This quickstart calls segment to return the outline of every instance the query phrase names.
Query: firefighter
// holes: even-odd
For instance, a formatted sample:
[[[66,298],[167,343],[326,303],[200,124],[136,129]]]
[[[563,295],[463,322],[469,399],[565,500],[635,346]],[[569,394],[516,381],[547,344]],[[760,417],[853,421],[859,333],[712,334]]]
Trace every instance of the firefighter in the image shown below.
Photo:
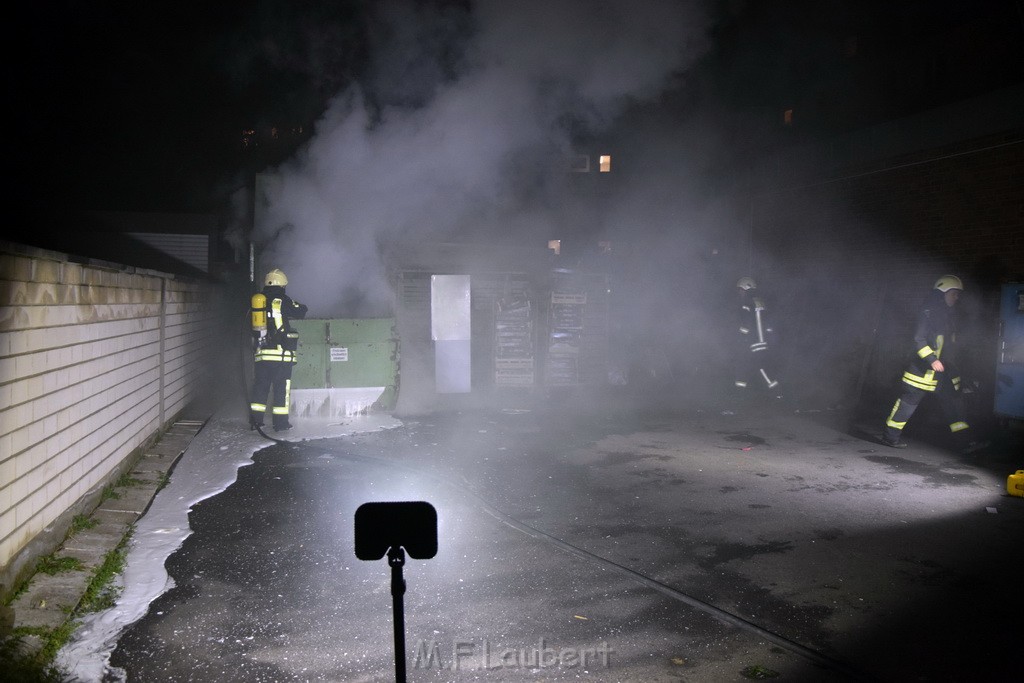
[[[886,420],[881,440],[883,444],[895,448],[905,448],[907,444],[899,438],[903,430],[925,395],[932,394],[936,396],[940,407],[948,421],[949,429],[962,452],[969,453],[984,447],[986,443],[973,440],[968,423],[964,420],[960,391],[961,379],[955,367],[956,331],[955,306],[964,287],[959,277],[952,275],[943,275],[935,283],[918,314],[914,336],[914,353],[907,368],[902,375],[902,390]]]
[[[292,300],[284,291],[289,280],[281,270],[273,269],[266,274],[262,291],[252,296],[252,318],[255,355],[254,381],[250,407],[250,427],[254,429],[263,426],[268,407],[265,402],[269,392],[271,396],[272,425],[275,431],[282,431],[293,428],[289,421],[290,403],[290,386],[292,369],[297,360],[298,333],[290,326],[290,320],[303,318],[308,310],[306,306]]]
[[[778,380],[773,369],[772,356],[774,349],[769,349],[769,342],[772,341],[773,331],[768,322],[766,308],[762,298],[755,295],[756,284],[753,278],[744,276],[737,281],[736,287],[740,302],[738,314],[739,346],[736,365],[735,386],[743,391],[754,385],[768,391],[772,397],[782,398]]]

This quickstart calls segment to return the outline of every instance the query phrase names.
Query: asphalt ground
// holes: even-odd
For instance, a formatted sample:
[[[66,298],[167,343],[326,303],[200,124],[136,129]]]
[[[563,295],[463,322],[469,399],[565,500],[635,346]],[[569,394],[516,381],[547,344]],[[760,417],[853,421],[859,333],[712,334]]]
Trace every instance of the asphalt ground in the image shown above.
[[[899,452],[858,437],[842,414],[760,410],[725,416],[716,411],[638,409],[613,402],[585,407],[553,400],[516,409],[471,410],[409,419],[397,429],[335,439],[269,444],[225,491],[194,506],[189,518],[192,533],[166,563],[176,586],[151,603],[148,613],[122,635],[110,661],[133,681],[393,681],[395,665],[388,561],[365,562],[355,558],[353,520],[356,507],[368,501],[429,501],[438,512],[438,553],[434,559],[406,561],[405,630],[408,680],[740,681],[771,676],[780,681],[1013,681],[1020,671],[1020,569],[1024,564],[1024,499],[1006,495],[1006,476],[1020,467],[1020,433],[1005,429],[988,451],[966,457],[918,439]],[[223,418],[220,428],[246,430],[242,416]]]

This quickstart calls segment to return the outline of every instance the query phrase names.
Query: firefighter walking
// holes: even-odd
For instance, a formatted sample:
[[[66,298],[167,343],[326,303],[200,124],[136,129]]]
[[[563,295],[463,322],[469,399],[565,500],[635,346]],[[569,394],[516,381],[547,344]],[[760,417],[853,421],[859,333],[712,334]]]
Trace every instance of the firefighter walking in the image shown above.
[[[918,314],[913,340],[913,356],[902,376],[902,392],[895,402],[886,420],[881,440],[883,444],[895,448],[904,448],[907,444],[900,439],[903,430],[925,396],[931,394],[935,396],[948,424],[950,432],[961,451],[967,453],[983,448],[988,443],[972,440],[969,424],[964,419],[960,390],[961,378],[955,367],[956,331],[955,306],[964,287],[959,277],[945,274],[937,280]]]
[[[264,425],[264,416],[268,409],[266,402],[269,392],[271,400],[270,409],[274,431],[284,431],[292,427],[289,421],[290,405],[290,388],[292,368],[297,361],[298,334],[290,325],[290,320],[303,318],[308,310],[306,306],[292,300],[284,291],[289,280],[280,269],[273,269],[266,274],[262,291],[253,295],[251,302],[251,313],[255,353],[254,380],[250,405],[250,427],[254,429]]]
[[[738,324],[739,338],[735,371],[735,386],[742,391],[754,386],[759,387],[774,397],[781,398],[781,390],[773,365],[774,348],[768,345],[774,332],[768,323],[766,307],[762,298],[755,295],[756,284],[752,277],[741,277],[736,284],[740,302],[738,310]]]

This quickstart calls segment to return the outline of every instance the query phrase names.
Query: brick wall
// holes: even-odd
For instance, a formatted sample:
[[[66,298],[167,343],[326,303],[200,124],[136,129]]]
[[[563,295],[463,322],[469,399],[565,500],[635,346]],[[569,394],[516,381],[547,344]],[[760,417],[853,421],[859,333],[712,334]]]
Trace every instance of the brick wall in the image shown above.
[[[1024,280],[1024,130],[1018,129],[858,164],[805,166],[795,173],[779,173],[783,160],[775,159],[775,178],[758,184],[750,199],[750,243],[752,268],[774,292],[789,331],[790,369],[815,393],[831,382],[829,401],[850,400],[852,393],[885,393],[904,362],[916,307],[938,277],[946,272],[962,276],[967,289],[960,305],[962,345],[978,380],[988,382],[994,365],[999,283]]]
[[[99,491],[195,398],[208,369],[215,318],[212,285],[157,272],[124,267],[75,263],[64,254],[11,244],[0,244],[0,582],[8,587],[28,560],[27,546],[66,512],[97,498]]]

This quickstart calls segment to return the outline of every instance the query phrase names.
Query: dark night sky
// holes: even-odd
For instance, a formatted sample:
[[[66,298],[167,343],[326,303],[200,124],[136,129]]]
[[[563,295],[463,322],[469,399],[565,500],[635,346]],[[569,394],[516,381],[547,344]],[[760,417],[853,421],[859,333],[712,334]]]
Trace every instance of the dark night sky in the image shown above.
[[[274,157],[239,153],[242,129],[302,124],[308,132],[329,99],[357,79],[368,91],[370,104],[398,103],[413,107],[421,93],[388,89],[388,70],[423,68],[385,50],[397,40],[373,20],[376,7],[402,4],[347,0],[332,3],[224,0],[217,2],[81,2],[59,0],[30,6],[10,25],[15,34],[10,80],[12,123],[8,129],[17,162],[13,195],[24,208],[167,210],[213,208],[217,196]],[[843,0],[764,2],[731,0],[712,4],[712,44],[688,87],[729,109],[774,108],[796,102],[811,106],[821,132],[856,127],[1024,81],[1024,11],[1017,0],[874,2]],[[406,11],[411,22],[436,22],[431,50],[443,73],[424,73],[423,82],[457,76],[462,39],[472,30],[472,3],[435,0]],[[962,55],[978,51],[987,55],[971,64]]]
[[[27,191],[21,198],[40,207],[66,206],[105,209],[117,204],[133,208],[172,208],[188,203],[235,181],[232,172],[246,159],[238,154],[242,130],[292,120],[311,121],[321,112],[325,100],[344,85],[358,59],[358,23],[349,2],[334,2],[325,10],[314,3],[224,2],[80,2],[63,0],[31,6],[22,16],[15,57],[18,67],[11,71],[14,108],[13,140],[20,165],[19,181]]]

